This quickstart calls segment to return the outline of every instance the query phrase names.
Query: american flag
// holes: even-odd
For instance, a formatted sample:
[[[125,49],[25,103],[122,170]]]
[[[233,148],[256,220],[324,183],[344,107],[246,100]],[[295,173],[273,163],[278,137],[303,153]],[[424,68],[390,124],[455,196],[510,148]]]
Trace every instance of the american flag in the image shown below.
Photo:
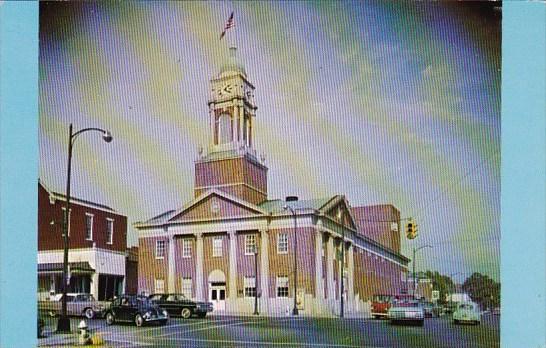
[[[235,23],[233,18],[234,14],[233,12],[232,12],[228,20],[222,33],[221,32],[220,41],[225,35],[227,30],[235,26]]]

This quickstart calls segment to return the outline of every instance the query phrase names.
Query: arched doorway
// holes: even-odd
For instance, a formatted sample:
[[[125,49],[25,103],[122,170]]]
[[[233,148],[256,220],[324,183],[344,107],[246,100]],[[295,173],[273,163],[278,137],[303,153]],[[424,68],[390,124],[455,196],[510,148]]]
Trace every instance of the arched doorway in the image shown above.
[[[214,311],[221,311],[225,310],[226,283],[226,279],[225,274],[221,270],[215,269],[210,273],[208,278],[209,286],[209,301],[213,303],[213,307]]]

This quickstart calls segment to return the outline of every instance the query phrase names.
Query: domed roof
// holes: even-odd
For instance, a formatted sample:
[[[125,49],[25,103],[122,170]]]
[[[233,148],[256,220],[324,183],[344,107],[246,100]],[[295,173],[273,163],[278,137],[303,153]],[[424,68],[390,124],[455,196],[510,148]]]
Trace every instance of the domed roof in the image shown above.
[[[240,73],[246,77],[246,72],[243,64],[236,56],[236,47],[231,47],[230,49],[229,56],[222,65],[220,69],[220,77],[231,75],[233,73]]]

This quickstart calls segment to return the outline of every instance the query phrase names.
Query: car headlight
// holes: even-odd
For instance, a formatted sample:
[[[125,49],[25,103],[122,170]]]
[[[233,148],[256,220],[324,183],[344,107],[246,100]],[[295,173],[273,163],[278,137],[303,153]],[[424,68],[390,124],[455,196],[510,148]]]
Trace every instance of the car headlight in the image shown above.
[[[145,313],[143,317],[146,319],[149,319],[151,316],[151,311],[150,313],[149,311]]]
[[[165,316],[168,316],[168,312],[166,310],[162,310],[162,314]]]

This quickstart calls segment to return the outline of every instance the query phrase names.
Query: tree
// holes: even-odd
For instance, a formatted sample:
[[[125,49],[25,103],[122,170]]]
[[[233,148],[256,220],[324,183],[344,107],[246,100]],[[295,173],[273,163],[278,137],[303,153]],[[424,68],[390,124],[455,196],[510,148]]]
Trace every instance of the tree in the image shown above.
[[[479,273],[474,273],[468,278],[467,278],[463,284],[463,290],[468,293],[472,300],[473,301],[478,304],[484,309],[498,307],[500,304],[500,283],[496,282],[487,276]]]
[[[431,279],[434,290],[438,290],[440,298],[439,297],[438,303],[443,304],[446,302],[446,296],[452,292],[454,288],[454,284],[452,280],[449,276],[442,275],[436,271],[426,271],[424,275],[426,278]]]

